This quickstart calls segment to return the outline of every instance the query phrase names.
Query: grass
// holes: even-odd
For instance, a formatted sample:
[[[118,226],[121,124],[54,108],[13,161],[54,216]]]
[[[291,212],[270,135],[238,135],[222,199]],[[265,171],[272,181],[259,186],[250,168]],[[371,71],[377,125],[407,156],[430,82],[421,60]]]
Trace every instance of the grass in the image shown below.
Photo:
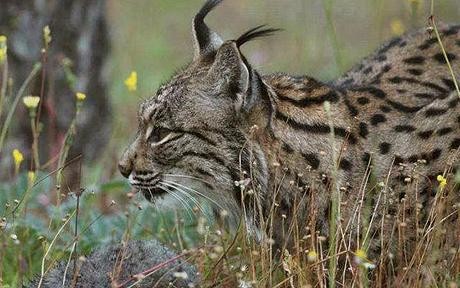
[[[114,96],[115,114],[127,116],[117,120],[109,150],[99,162],[88,166],[80,163],[80,159],[68,159],[67,152],[76,131],[72,124],[57,160],[59,168],[52,172],[39,162],[53,159],[40,159],[37,148],[32,148],[36,159],[30,174],[23,164],[11,180],[0,184],[0,262],[0,287],[19,287],[33,277],[43,275],[58,262],[89,253],[95,247],[109,243],[117,243],[129,238],[142,239],[157,238],[179,251],[188,251],[180,255],[197,265],[205,287],[339,287],[346,282],[358,287],[411,286],[456,287],[460,286],[460,263],[458,237],[460,233],[459,206],[452,194],[459,189],[460,175],[452,175],[450,166],[446,162],[447,187],[439,187],[434,205],[429,208],[428,219],[423,219],[416,199],[403,198],[400,203],[390,203],[386,197],[389,192],[388,182],[376,183],[369,170],[363,177],[360,198],[353,213],[360,225],[353,227],[340,223],[340,200],[335,196],[330,222],[332,227],[327,236],[311,224],[306,227],[295,221],[283,224],[293,236],[296,253],[281,249],[281,256],[275,259],[271,241],[256,244],[246,233],[244,222],[235,234],[210,217],[210,208],[204,204],[189,202],[187,211],[156,211],[138,195],[126,194],[131,188],[118,176],[108,173],[106,167],[116,166],[110,155],[119,153],[133,128],[129,125],[135,117],[136,105],[142,96],[148,95],[178,67],[187,61],[190,51],[183,39],[189,39],[189,17],[201,1],[171,1],[160,0],[153,9],[150,1],[138,1],[134,4],[127,1],[109,2],[109,12],[114,21],[114,52],[112,65],[121,69],[114,69],[111,91]],[[241,17],[241,21],[223,31],[224,35],[234,35],[248,27],[267,22],[277,24],[287,30],[278,38],[256,43],[248,50],[250,58],[262,71],[273,70],[310,74],[324,80],[332,79],[390,35],[391,19],[399,19],[408,27],[425,25],[424,11],[433,10],[419,1],[371,1],[357,0],[344,4],[328,0],[317,8],[310,2],[281,8],[277,1],[234,1],[209,22],[219,25],[215,19]],[[29,82],[44,67],[37,64],[20,90],[14,95],[3,85],[0,91],[3,111],[8,111],[6,121],[1,123],[0,152],[17,107]],[[66,165],[80,165],[81,190],[63,197],[61,183]],[[369,198],[364,199],[364,192],[373,195],[384,212],[393,209],[398,212],[392,222],[372,211]],[[138,92],[128,93],[122,83],[132,70],[139,71]],[[447,1],[438,8],[446,19],[459,19],[455,1]],[[389,240],[376,238],[370,228],[381,230],[392,224],[392,243],[400,253],[394,255]],[[413,196],[424,179],[415,178],[398,192]],[[274,201],[270,218],[262,224],[272,236],[277,206]],[[378,255],[369,253],[368,248],[371,241],[380,241],[381,250]],[[39,116],[31,114],[34,139],[37,139]],[[346,12],[358,8],[359,20],[354,22]],[[414,253],[407,255],[411,236],[416,238]],[[415,219],[408,219],[406,213],[409,208],[417,210]],[[1,66],[3,79],[7,79],[8,72],[6,62]],[[310,18],[316,19],[325,25],[313,27]],[[369,32],[356,36],[345,30]],[[308,216],[313,224],[316,210]],[[414,236],[410,232],[411,224],[416,225]],[[333,187],[330,191],[337,193],[341,187]],[[374,24],[362,29],[363,22]],[[397,269],[393,263],[406,263]],[[256,10],[268,11],[266,16]],[[320,191],[311,197],[321,197]],[[249,16],[241,16],[246,9]],[[10,157],[5,151],[1,157]],[[372,45],[365,41],[371,37]],[[31,147],[37,147],[37,143],[30,143]],[[75,105],[85,105],[77,100]],[[352,249],[352,242],[359,243]],[[324,34],[329,36],[328,40],[323,39]],[[75,122],[79,114],[72,116]]]

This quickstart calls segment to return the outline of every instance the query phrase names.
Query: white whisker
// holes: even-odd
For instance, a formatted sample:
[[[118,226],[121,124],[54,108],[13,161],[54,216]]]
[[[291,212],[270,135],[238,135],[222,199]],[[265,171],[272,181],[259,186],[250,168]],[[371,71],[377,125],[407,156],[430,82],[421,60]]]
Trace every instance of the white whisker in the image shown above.
[[[148,190],[150,195],[150,199],[153,199],[154,197],[152,192],[149,187],[148,189],[147,187],[147,191]]]
[[[183,185],[178,183],[173,182],[166,180],[161,181],[164,183],[169,183],[169,184],[177,186],[177,187],[185,189],[191,192],[195,193],[200,196],[206,199],[217,206],[222,210],[226,210],[221,205],[211,198],[203,193],[200,192],[194,189]]]
[[[187,213],[191,221],[194,217],[192,215],[193,210],[192,209],[186,201],[180,197],[181,196],[177,194],[172,190],[171,190],[167,187],[160,185],[157,186],[162,189],[166,192],[168,193],[177,200],[178,200],[183,207],[184,209]]]
[[[183,178],[187,179],[196,180],[209,185],[211,186],[215,186],[212,183],[205,180],[204,179],[188,175],[174,174],[163,174],[166,176],[172,177]],[[233,181],[231,178],[227,177],[224,175],[219,175],[218,179],[219,178],[220,178],[230,183],[233,183]]]
[[[196,177],[187,175],[173,174],[163,174],[166,176],[182,178],[192,179],[193,180],[197,180],[201,182],[205,183],[212,186],[213,185],[209,182],[201,178]]]
[[[181,193],[193,202],[201,212],[203,214],[205,214],[205,212],[202,207],[201,203],[192,195],[191,195],[181,188],[176,186],[174,186],[169,183],[161,181],[160,184],[165,185],[168,187],[175,189],[177,192]]]

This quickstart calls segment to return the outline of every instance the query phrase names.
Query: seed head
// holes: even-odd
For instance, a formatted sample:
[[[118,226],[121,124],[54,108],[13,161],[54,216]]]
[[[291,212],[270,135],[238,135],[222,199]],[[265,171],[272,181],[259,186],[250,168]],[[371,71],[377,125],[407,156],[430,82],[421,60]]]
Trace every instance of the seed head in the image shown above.
[[[51,42],[52,38],[51,33],[51,31],[48,25],[46,25],[43,29],[43,37],[45,45],[45,47],[48,47],[50,42]]]

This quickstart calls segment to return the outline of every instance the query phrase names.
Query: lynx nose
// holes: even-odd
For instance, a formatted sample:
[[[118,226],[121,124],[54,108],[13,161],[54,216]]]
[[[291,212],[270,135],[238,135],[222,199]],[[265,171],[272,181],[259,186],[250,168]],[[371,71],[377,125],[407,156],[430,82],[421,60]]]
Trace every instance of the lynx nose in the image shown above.
[[[118,165],[118,168],[121,174],[126,178],[128,178],[132,171],[131,167],[130,167],[124,163],[123,163],[120,161]]]
[[[118,164],[118,168],[121,174],[126,178],[128,178],[131,173],[133,169],[133,163],[130,157],[129,152],[130,151],[126,151],[122,156]]]

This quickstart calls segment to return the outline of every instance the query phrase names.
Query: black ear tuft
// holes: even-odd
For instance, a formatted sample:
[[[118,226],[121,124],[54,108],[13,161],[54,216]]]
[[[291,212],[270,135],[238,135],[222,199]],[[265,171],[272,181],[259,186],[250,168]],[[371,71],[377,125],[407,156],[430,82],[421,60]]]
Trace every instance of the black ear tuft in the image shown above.
[[[276,29],[272,28],[262,29],[267,25],[260,25],[246,32],[242,35],[235,41],[238,47],[240,47],[247,42],[257,38],[269,36],[273,35],[276,32],[281,31],[281,29]]]
[[[195,23],[198,22],[203,22],[205,17],[208,16],[206,15],[224,0],[208,0],[202,7],[198,13],[196,15],[194,19]]]
[[[223,42],[220,36],[209,28],[204,21],[205,17],[219,4],[224,0],[207,0],[200,10],[195,16],[193,20],[193,28],[195,51],[195,59],[202,55],[215,51]]]

